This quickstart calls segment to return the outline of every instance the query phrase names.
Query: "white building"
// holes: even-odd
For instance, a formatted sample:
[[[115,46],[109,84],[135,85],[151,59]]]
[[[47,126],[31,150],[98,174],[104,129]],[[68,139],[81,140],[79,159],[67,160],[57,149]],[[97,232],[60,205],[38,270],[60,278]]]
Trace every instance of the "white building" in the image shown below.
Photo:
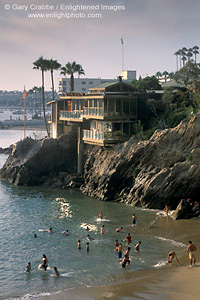
[[[116,82],[116,79],[112,79],[92,78],[74,78],[74,92],[83,93],[87,93],[89,90],[91,88],[104,83],[107,82]],[[58,86],[58,94],[65,94],[66,92],[70,92],[70,78],[59,78],[58,81],[59,81]],[[136,79],[136,71],[132,71],[126,70],[128,71],[123,71],[121,75],[123,80],[125,83],[129,83],[132,80]]]

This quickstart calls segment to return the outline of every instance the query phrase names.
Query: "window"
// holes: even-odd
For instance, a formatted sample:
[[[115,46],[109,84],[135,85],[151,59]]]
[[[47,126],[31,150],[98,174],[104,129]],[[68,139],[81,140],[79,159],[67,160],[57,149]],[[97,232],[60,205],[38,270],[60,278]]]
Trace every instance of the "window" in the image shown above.
[[[83,93],[85,90],[86,92],[86,88],[82,88]]]
[[[82,85],[85,85],[87,83],[84,81],[82,81]]]
[[[93,85],[93,81],[89,81],[89,85]]]
[[[66,81],[64,81],[62,82],[63,86],[66,86],[67,85]]]

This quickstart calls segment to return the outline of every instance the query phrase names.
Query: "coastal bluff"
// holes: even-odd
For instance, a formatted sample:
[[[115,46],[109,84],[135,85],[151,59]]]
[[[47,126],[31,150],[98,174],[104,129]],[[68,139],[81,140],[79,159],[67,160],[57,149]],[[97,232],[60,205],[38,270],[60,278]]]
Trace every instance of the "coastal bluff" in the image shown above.
[[[149,140],[136,142],[135,137],[131,137],[127,142],[115,145],[111,148],[106,148],[94,146],[85,147],[85,156],[84,173],[82,177],[76,175],[77,165],[77,136],[75,128],[71,133],[64,135],[57,139],[48,138],[39,141],[27,138],[13,146],[12,152],[0,172],[0,178],[16,185],[32,185],[43,184],[56,187],[80,187],[81,191],[85,194],[103,201],[120,201],[135,206],[153,209],[163,209],[167,204],[171,210],[178,209],[174,214],[174,218],[187,218],[200,215],[199,204],[198,206],[200,191],[200,114],[197,114],[188,119],[183,120],[177,127],[163,130],[156,131]],[[187,198],[191,198],[193,203],[196,202],[195,210],[189,205],[190,209],[186,209],[184,204]]]
[[[149,140],[136,143],[134,137],[123,144],[119,144],[110,150],[101,149],[97,148],[90,152],[85,164],[84,177],[84,184],[81,188],[82,192],[92,197],[95,197],[101,200],[117,200],[129,204],[147,208],[163,209],[166,203],[171,209],[175,209],[182,199],[192,198],[192,201],[199,201],[200,189],[200,113],[188,119],[183,120],[177,127],[158,131],[157,130]],[[198,215],[197,211],[194,215]]]
[[[39,140],[35,140],[31,138],[26,138],[13,145],[12,151],[4,165],[0,171],[0,179],[8,181],[13,184],[18,185],[35,185],[48,183],[50,177],[52,180],[60,174],[67,178],[68,174],[76,173],[76,159],[77,155],[76,148],[76,140],[77,138],[76,131],[72,131],[71,133],[64,135],[57,139],[49,138]]]

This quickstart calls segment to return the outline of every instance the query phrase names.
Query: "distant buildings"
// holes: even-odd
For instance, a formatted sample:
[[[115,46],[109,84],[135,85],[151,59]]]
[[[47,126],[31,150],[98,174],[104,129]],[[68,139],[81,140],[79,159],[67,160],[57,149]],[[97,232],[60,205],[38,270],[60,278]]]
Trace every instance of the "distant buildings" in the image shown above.
[[[106,82],[114,82],[117,80],[115,79],[111,79],[93,78],[74,78],[74,91],[80,93],[86,93],[90,90],[89,89],[94,87],[95,86],[102,84]],[[59,78],[58,89],[58,94],[60,95],[64,95],[66,92],[70,92],[70,78]],[[130,70],[124,70],[121,75],[123,80],[125,83],[129,83],[132,80],[136,79],[136,71]]]

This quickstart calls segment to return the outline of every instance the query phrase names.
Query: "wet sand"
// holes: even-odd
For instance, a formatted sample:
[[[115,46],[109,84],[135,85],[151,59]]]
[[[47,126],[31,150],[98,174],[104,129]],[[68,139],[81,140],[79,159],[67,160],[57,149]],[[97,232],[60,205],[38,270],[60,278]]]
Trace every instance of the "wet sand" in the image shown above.
[[[186,299],[195,300],[200,299],[200,255],[198,249],[200,249],[199,225],[200,219],[174,221],[170,219],[162,218],[155,226],[150,229],[156,236],[157,231],[164,236],[181,242],[187,245],[189,239],[197,246],[196,258],[197,256],[197,266],[190,268],[185,246],[183,250],[183,255],[179,257],[180,265],[174,260],[172,266],[168,265],[162,268],[137,272],[137,274],[132,273],[131,278],[126,278],[126,282],[97,287],[88,287],[66,290],[55,295],[40,297],[40,300],[103,300],[127,300],[131,299],[168,300],[173,300],[177,299],[186,300]]]

